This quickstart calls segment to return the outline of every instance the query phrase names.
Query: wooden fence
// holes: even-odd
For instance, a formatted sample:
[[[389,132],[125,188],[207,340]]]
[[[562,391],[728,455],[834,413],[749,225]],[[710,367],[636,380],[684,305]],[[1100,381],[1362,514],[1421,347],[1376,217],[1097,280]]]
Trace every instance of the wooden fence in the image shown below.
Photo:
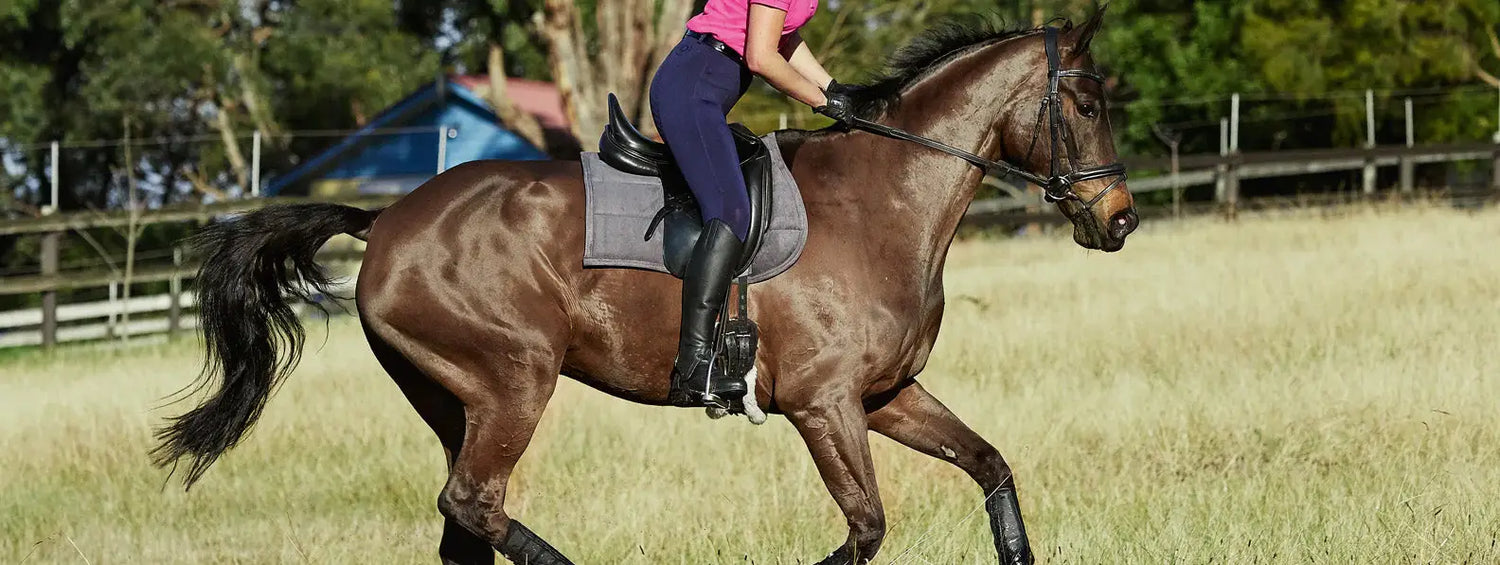
[[[181,330],[196,328],[197,318],[188,311],[196,305],[196,294],[187,292],[100,301],[70,304],[56,307],[53,314],[54,323],[88,321],[92,323],[69,325],[54,329],[51,338],[54,343],[59,342],[120,338],[136,335],[163,333],[174,335]],[[42,330],[26,331],[34,327],[39,328],[43,323],[45,312],[42,308],[0,312],[0,348],[8,347],[42,345],[47,338]],[[127,322],[124,317],[128,315],[145,315]],[[113,295],[119,285],[111,285]]]
[[[41,305],[37,308],[0,313],[0,347],[39,345],[49,348],[60,342],[131,336],[163,332],[171,334],[195,327],[195,296],[183,288],[196,273],[197,265],[175,254],[173,262],[134,264],[127,282],[124,269],[82,269],[59,271],[60,237],[72,230],[195,221],[202,222],[222,215],[241,213],[274,204],[312,202],[309,198],[286,197],[243,200],[207,205],[180,205],[139,212],[133,219],[128,211],[64,213],[0,222],[0,235],[39,235],[41,240],[38,274],[0,277],[0,295],[41,294]],[[58,305],[58,291],[109,288],[111,299],[80,304]],[[125,285],[159,282],[168,282],[168,293],[123,299]],[[367,208],[387,206],[398,196],[382,195],[343,199],[340,203]],[[321,261],[359,260],[358,251],[345,250],[318,255]]]
[[[139,212],[134,219],[127,211],[69,213],[0,222],[0,236],[29,234],[42,237],[38,274],[0,277],[0,295],[41,294],[41,307],[0,313],[0,347],[35,345],[49,347],[59,342],[178,331],[195,327],[195,294],[184,290],[185,282],[196,273],[196,263],[180,261],[134,265],[129,284],[169,281],[168,294],[122,299],[125,274],[117,270],[92,269],[59,271],[59,241],[70,230],[176,222],[207,221],[217,216],[244,212],[275,204],[313,201],[306,198],[277,197],[241,200],[210,205],[180,205]],[[1232,218],[1240,210],[1273,207],[1342,204],[1352,200],[1349,195],[1332,194],[1314,197],[1241,199],[1240,180],[1295,176],[1342,171],[1364,171],[1362,197],[1377,194],[1378,167],[1399,167],[1399,181],[1388,194],[1401,195],[1415,191],[1415,165],[1446,162],[1479,161],[1490,163],[1492,191],[1485,201],[1500,195],[1500,145],[1485,143],[1465,144],[1212,154],[1162,158],[1125,158],[1132,174],[1130,189],[1135,194],[1166,190],[1174,191],[1172,207],[1141,209],[1147,219],[1187,214],[1222,213]],[[1006,190],[1006,197],[974,202],[965,217],[965,225],[985,226],[1057,223],[1065,220],[1040,202],[1039,195],[992,178],[985,182]],[[57,305],[58,291],[105,287],[116,289],[115,299],[68,305]],[[368,209],[390,205],[398,196],[380,195],[343,199],[336,202]],[[1183,188],[1200,185],[1216,185],[1214,201],[1182,202]],[[356,261],[360,254],[356,249],[319,254],[322,261]],[[130,319],[138,314],[151,317]]]

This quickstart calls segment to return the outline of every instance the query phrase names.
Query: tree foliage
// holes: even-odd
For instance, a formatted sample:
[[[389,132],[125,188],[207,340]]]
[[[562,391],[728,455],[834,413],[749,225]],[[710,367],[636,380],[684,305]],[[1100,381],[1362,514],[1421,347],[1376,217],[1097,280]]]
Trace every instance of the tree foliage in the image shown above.
[[[232,1],[75,0],[11,2],[0,13],[0,83],[9,95],[0,99],[0,135],[11,159],[24,160],[30,179],[11,179],[12,186],[39,186],[47,168],[41,152],[16,149],[57,140],[63,143],[62,208],[107,207],[118,202],[125,174],[161,178],[158,202],[241,191],[246,186],[248,135],[257,130],[267,137],[269,163],[288,162],[299,147],[280,135],[284,130],[349,128],[437,74],[437,55],[397,27],[390,3],[379,0]],[[119,141],[100,145],[96,140],[122,140],[127,119],[138,142],[135,163],[124,164]]]
[[[125,173],[159,180],[155,203],[240,193],[245,185],[249,134],[258,130],[266,141],[265,168],[271,174],[332,143],[331,138],[288,137],[285,132],[353,128],[441,72],[489,73],[561,82],[578,137],[587,145],[597,136],[605,91],[618,91],[645,124],[641,97],[652,70],[702,0],[167,0],[6,0],[0,4],[0,154],[6,166],[0,206],[27,214],[40,203],[47,168],[45,143],[121,139],[127,119],[139,140],[135,162],[126,167],[117,143],[64,150],[64,208],[105,207],[119,204]],[[1163,125],[1186,133],[1185,151],[1215,151],[1229,93],[1245,94],[1243,147],[1261,149],[1359,144],[1364,140],[1363,89],[1379,91],[1379,141],[1391,144],[1404,138],[1400,98],[1387,93],[1416,90],[1421,141],[1484,139],[1497,129],[1493,92],[1474,87],[1488,83],[1500,89],[1500,4],[1490,0],[1248,0],[1237,2],[1174,0],[1115,0],[1094,50],[1113,87],[1118,130],[1126,153],[1162,151],[1152,132]],[[878,71],[884,58],[911,36],[945,18],[968,15],[1027,27],[1060,15],[1082,20],[1094,7],[1093,0],[1020,0],[1003,4],[976,0],[824,0],[820,13],[802,33],[837,78],[853,83]],[[761,85],[742,103],[735,117],[767,130],[781,111],[817,124],[805,109]],[[501,115],[527,137],[526,117],[506,112],[504,92],[492,97]]]

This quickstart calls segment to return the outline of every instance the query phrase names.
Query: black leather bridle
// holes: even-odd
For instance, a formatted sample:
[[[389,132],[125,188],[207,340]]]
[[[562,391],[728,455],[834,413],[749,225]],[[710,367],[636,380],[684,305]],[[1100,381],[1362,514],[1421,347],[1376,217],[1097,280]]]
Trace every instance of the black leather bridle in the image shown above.
[[[1062,69],[1058,43],[1059,29],[1050,25],[1043,29],[1048,66],[1048,91],[1042,101],[1026,161],[1030,161],[1031,156],[1041,135],[1043,121],[1047,121],[1052,151],[1049,174],[1045,177],[1003,161],[993,161],[934,140],[857,117],[853,119],[853,127],[883,136],[915,143],[961,158],[983,169],[990,175],[1019,177],[1044,189],[1044,199],[1053,203],[1069,200],[1080,202],[1084,210],[1089,210],[1128,178],[1125,164],[1117,163],[1080,169],[1077,159],[1078,150],[1062,113],[1062,101],[1059,88],[1063,78],[1079,78],[1093,80],[1103,85],[1104,79],[1100,75],[1080,69]],[[1111,177],[1116,178],[1109,186],[1088,200],[1084,200],[1074,189],[1074,185],[1083,182]],[[1068,168],[1064,172],[1064,159]]]

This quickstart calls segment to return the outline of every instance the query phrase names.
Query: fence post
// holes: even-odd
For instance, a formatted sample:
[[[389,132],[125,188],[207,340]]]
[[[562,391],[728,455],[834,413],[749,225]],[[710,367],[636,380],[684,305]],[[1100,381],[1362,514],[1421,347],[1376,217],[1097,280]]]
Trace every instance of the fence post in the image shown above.
[[[176,340],[181,326],[181,311],[182,279],[180,271],[182,260],[182,249],[176,246],[173,250],[173,263],[174,269],[169,282],[169,298],[168,327],[169,339]]]
[[[1402,155],[1400,162],[1400,190],[1404,193],[1409,193],[1414,190],[1415,178],[1415,163],[1409,155]],[[1407,97],[1404,102],[1405,118],[1406,147],[1409,149],[1414,147],[1415,143],[1413,102],[1411,97]]]
[[[118,281],[113,281],[108,285],[109,292],[108,296],[109,312],[106,327],[108,340],[116,338],[119,334],[117,326],[117,322],[122,305],[118,300],[119,292],[119,285]]]
[[[1367,128],[1367,138],[1365,146],[1367,150],[1372,150],[1376,147],[1375,132],[1375,119],[1373,90],[1367,89],[1365,93]],[[1368,151],[1363,171],[1363,192],[1368,195],[1375,193],[1376,177],[1376,166],[1373,153]]]
[[[1231,124],[1229,143],[1229,150],[1230,156],[1233,161],[1229,166],[1229,177],[1227,182],[1228,210],[1228,218],[1232,220],[1237,217],[1237,210],[1240,188],[1240,180],[1238,172],[1238,156],[1240,152],[1240,95],[1236,93],[1232,95]]]
[[[1497,124],[1497,131],[1494,135],[1493,140],[1497,145],[1494,151],[1492,162],[1492,189],[1500,193],[1500,124]],[[1497,110],[1500,110],[1500,87],[1497,87]]]
[[[50,187],[50,211],[54,212],[58,210],[60,205],[59,198],[60,170],[60,142],[54,141],[50,143],[51,156]]]
[[[1231,111],[1231,116],[1229,144],[1229,149],[1230,153],[1238,153],[1240,149],[1240,94],[1234,93],[1231,99],[1232,106]]]
[[[437,163],[436,173],[440,174],[446,170],[446,158],[448,138],[448,128],[445,126],[440,126],[438,130]]]
[[[1500,192],[1500,146],[1497,146],[1493,154],[1492,163],[1492,180],[1491,187],[1495,192]]]
[[[56,346],[58,325],[57,312],[57,291],[49,290],[42,293],[42,321],[41,328],[43,349],[51,349]],[[41,241],[41,274],[45,276],[58,274],[60,240],[62,232],[52,232],[43,235]]]
[[[262,137],[261,132],[257,129],[252,136],[252,156],[250,193],[252,197],[259,197],[260,193],[260,183],[261,153]]]
[[[1228,167],[1227,194],[1227,215],[1228,219],[1233,220],[1237,218],[1238,206],[1238,202],[1240,198],[1240,181],[1238,173],[1239,158],[1237,153],[1228,157],[1231,161]]]
[[[1181,219],[1181,209],[1183,193],[1180,176],[1179,154],[1180,146],[1180,139],[1173,141],[1171,148],[1172,201],[1174,219]]]
[[[1227,200],[1227,183],[1228,175],[1227,160],[1221,160],[1220,164],[1216,166],[1215,191],[1215,201],[1223,205]],[[1229,120],[1221,117],[1220,124],[1220,157],[1227,157],[1229,153]]]

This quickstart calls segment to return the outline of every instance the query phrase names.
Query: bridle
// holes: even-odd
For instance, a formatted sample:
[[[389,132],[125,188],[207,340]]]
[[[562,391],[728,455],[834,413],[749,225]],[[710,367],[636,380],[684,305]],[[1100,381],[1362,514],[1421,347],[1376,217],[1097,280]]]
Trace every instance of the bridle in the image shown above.
[[[1029,161],[1040,137],[1043,120],[1047,122],[1052,150],[1051,154],[1049,176],[1044,177],[1007,162],[990,160],[932,139],[856,117],[852,123],[856,128],[883,136],[915,143],[953,155],[983,169],[989,175],[1018,177],[1043,188],[1046,201],[1053,203],[1069,200],[1078,201],[1086,212],[1127,179],[1125,164],[1119,162],[1081,169],[1078,162],[1076,143],[1062,115],[1062,101],[1059,88],[1063,78],[1082,78],[1104,84],[1103,76],[1080,69],[1062,69],[1058,43],[1059,29],[1048,25],[1043,29],[1048,67],[1048,91],[1042,99],[1035,128],[1025,161]],[[1078,183],[1112,177],[1116,180],[1086,202],[1073,188]],[[1063,169],[1065,158],[1067,170]]]

